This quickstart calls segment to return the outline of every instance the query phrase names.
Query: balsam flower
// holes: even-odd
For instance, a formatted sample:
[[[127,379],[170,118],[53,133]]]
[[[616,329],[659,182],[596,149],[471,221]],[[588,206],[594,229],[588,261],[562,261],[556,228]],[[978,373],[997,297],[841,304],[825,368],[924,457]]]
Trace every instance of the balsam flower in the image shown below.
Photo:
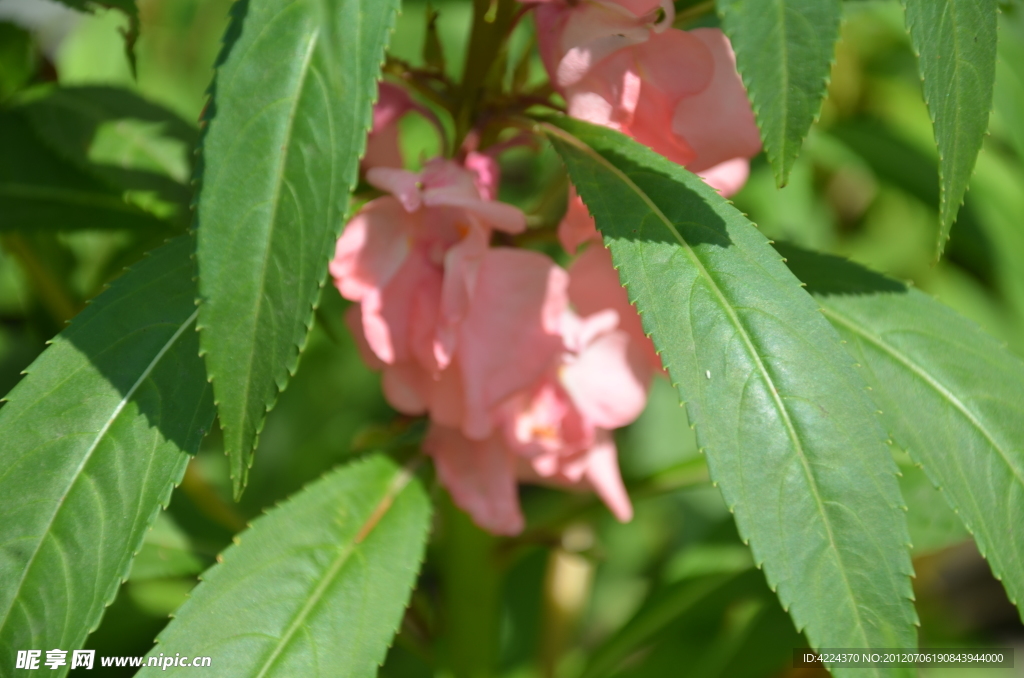
[[[525,216],[513,206],[484,199],[480,192],[493,190],[496,173],[480,175],[450,161],[436,160],[418,174],[389,168],[370,169],[367,181],[391,194],[367,203],[350,222],[338,242],[330,270],[340,294],[359,304],[348,311],[347,322],[359,339],[366,362],[383,370],[383,392],[397,410],[410,415],[429,413],[436,420],[478,438],[491,434],[491,408],[537,379],[560,348],[558,319],[565,304],[568,275],[542,253],[488,246],[492,232],[519,233],[525,228]]]
[[[457,429],[435,424],[429,432],[423,448],[434,458],[439,477],[458,505],[472,515],[478,524],[495,533],[516,534],[524,527],[516,492],[517,480],[593,489],[620,521],[629,521],[633,510],[619,473],[616,450],[611,430],[633,422],[645,405],[651,371],[631,337],[618,328],[618,314],[611,308],[583,319],[567,308],[561,318],[562,349],[545,373],[532,386],[513,395],[493,412],[499,426],[486,437],[474,438]]]
[[[734,56],[725,35],[717,29],[678,30],[671,27],[673,15],[671,2],[588,0],[572,3],[557,0],[545,3],[536,10],[541,55],[556,87],[564,94],[572,116],[621,131],[677,163],[705,177],[715,187],[728,196],[742,185],[748,171],[746,160],[760,150],[760,139],[746,93],[736,71]]]

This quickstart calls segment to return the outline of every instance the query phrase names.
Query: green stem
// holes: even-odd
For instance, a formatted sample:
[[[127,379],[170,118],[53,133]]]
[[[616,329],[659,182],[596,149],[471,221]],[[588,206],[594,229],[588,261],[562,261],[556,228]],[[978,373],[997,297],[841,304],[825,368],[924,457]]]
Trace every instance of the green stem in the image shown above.
[[[58,327],[63,327],[64,323],[72,318],[81,310],[82,306],[63,282],[36,253],[29,240],[18,233],[8,233],[3,236],[2,245],[10,253],[17,258],[32,286],[33,290]]]
[[[462,81],[459,91],[459,103],[455,119],[456,128],[455,149],[459,148],[474,124],[483,95],[486,79],[505,42],[519,5],[515,0],[473,0],[474,8],[473,22]]]
[[[448,667],[455,678],[488,678],[494,674],[497,662],[500,627],[500,594],[501,578],[495,557],[496,538],[480,529],[444,495],[439,502],[443,531],[439,546],[442,550],[440,563],[444,602],[441,645]]]

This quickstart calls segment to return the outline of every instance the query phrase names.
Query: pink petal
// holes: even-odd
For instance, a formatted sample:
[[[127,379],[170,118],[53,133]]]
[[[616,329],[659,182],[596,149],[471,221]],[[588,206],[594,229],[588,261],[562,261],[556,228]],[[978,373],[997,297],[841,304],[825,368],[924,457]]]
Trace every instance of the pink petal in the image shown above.
[[[721,163],[698,173],[709,185],[725,197],[730,197],[739,191],[745,183],[749,175],[749,159],[738,157]]]
[[[403,167],[404,163],[399,144],[399,131],[397,126],[392,125],[373,132],[368,136],[366,150],[361,164],[363,168],[382,167],[399,168]]]
[[[584,243],[592,240],[599,241],[600,237],[594,221],[586,207],[576,192],[575,187],[570,186],[568,208],[565,216],[558,226],[557,234],[562,247],[570,254],[575,254],[578,247]]]
[[[430,326],[426,330],[416,327],[413,323],[429,321],[429,315],[425,318],[417,310],[418,292],[427,286],[439,289],[441,272],[429,263],[420,252],[413,252],[396,274],[383,289],[374,291],[364,296],[361,304],[362,322],[366,339],[373,351],[384,362],[390,364],[409,359],[411,350],[410,339],[425,332],[433,335],[434,327]]]
[[[474,174],[476,189],[482,198],[489,201],[496,200],[498,193],[498,186],[500,182],[500,170],[497,160],[489,154],[474,152],[467,153],[464,165]]]
[[[457,354],[449,368],[441,372],[433,383],[429,399],[430,416],[433,422],[442,426],[457,429],[461,426],[465,416],[465,398],[463,389],[462,373]]]
[[[558,63],[552,78],[557,87],[563,88],[573,86],[589,74],[591,70],[611,55],[627,47],[641,43],[648,39],[650,31],[643,18],[631,14],[620,7],[595,3],[585,3],[567,12],[567,20],[558,26],[559,33],[557,37]]]
[[[463,240],[448,250],[444,258],[444,282],[441,290],[439,322],[433,345],[433,354],[439,368],[444,369],[451,361],[456,344],[458,326],[468,312],[481,260],[488,249],[488,235],[484,229],[478,226],[471,226]]]
[[[561,383],[582,415],[599,428],[613,429],[629,424],[639,416],[645,406],[651,371],[638,353],[630,351],[631,341],[629,335],[621,331],[614,331],[603,334],[586,347],[576,359],[561,368],[559,376]]]
[[[651,36],[647,42],[632,49],[637,66],[637,71],[646,87],[650,87],[660,92],[669,99],[675,101],[684,96],[692,96],[705,90],[711,83],[715,73],[716,63],[713,53],[700,38],[693,33],[675,29]]]
[[[367,203],[350,221],[337,242],[335,256],[329,266],[329,270],[341,295],[350,300],[359,301],[372,291],[378,290],[387,284],[400,268],[410,252],[410,240],[416,224],[393,198],[385,197]]]
[[[614,309],[619,315],[619,327],[629,335],[652,369],[661,370],[661,362],[650,339],[645,334],[637,309],[629,303],[626,291],[621,285],[618,274],[613,267],[610,252],[597,243],[591,245],[575,259],[569,269],[569,299],[580,316],[589,316],[608,308]]]
[[[709,86],[702,93],[682,99],[676,108],[672,121],[672,128],[676,133],[684,136],[697,155],[686,167],[692,171],[701,172],[733,158],[748,158],[760,151],[761,142],[748,97],[735,67],[735,59],[727,38],[720,30],[704,28],[691,31],[691,35],[701,40],[710,50],[714,58],[714,76]]]
[[[572,117],[589,122],[619,130],[619,126],[613,119],[615,111],[611,103],[603,96],[596,92],[575,90],[567,94],[568,104],[568,114]]]
[[[688,138],[672,132],[672,118],[676,100],[665,93],[650,86],[645,82],[635,112],[627,130],[623,130],[637,141],[643,144],[677,164],[686,165],[695,157],[695,152],[688,142]]]
[[[397,123],[398,119],[416,106],[406,90],[394,84],[383,81],[379,83],[378,99],[373,109],[373,122],[372,133],[378,132]]]
[[[385,366],[382,379],[382,389],[388,403],[398,411],[409,416],[417,416],[426,413],[432,384],[429,374],[410,360],[392,365]]]
[[[502,231],[514,234],[524,231],[526,227],[526,218],[522,211],[509,204],[481,199],[475,195],[469,196],[459,189],[441,188],[424,192],[424,204],[433,207],[439,207],[443,206],[460,208],[479,217],[487,226]]]
[[[455,504],[468,513],[479,526],[495,534],[514,535],[522,531],[525,523],[519,507],[513,460],[503,444],[500,436],[495,436],[483,441],[469,441],[458,430],[432,425],[423,444],[424,450],[434,458],[439,480],[449,492]]]
[[[518,390],[532,386],[551,365],[561,351],[561,341],[557,334],[560,317],[566,306],[567,274],[547,257],[537,252],[504,248],[493,248],[488,251],[481,263],[470,309],[460,328],[459,347],[466,399],[466,415],[462,431],[472,439],[481,439],[489,435],[492,429],[491,410]]]
[[[373,167],[367,171],[366,178],[369,183],[380,190],[390,193],[400,202],[407,212],[414,212],[419,209],[422,201],[421,188],[422,181],[420,175],[401,169],[386,167]]]
[[[627,522],[632,519],[633,511],[629,497],[622,481],[617,461],[617,452],[612,434],[607,431],[599,431],[597,442],[588,454],[586,478],[597,494],[620,522]]]

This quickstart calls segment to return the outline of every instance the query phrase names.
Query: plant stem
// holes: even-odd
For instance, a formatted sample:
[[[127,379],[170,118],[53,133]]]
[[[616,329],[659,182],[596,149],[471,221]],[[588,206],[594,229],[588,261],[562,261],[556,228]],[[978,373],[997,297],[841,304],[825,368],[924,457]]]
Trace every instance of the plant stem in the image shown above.
[[[473,126],[483,94],[486,79],[497,57],[505,44],[508,33],[519,6],[517,0],[473,0],[474,8],[472,28],[462,81],[459,92],[459,103],[455,117],[456,132],[454,148],[458,149]]]
[[[26,275],[32,283],[33,290],[56,323],[59,328],[76,315],[82,306],[62,282],[35,252],[30,242],[19,233],[8,233],[3,236],[2,243],[4,248],[18,259]]]
[[[494,674],[498,653],[500,613],[500,590],[501,578],[495,556],[496,538],[477,527],[466,514],[456,508],[446,494],[438,501],[443,533],[439,545],[442,550],[440,563],[444,603],[443,607],[442,650],[448,667],[455,678],[488,678]]]

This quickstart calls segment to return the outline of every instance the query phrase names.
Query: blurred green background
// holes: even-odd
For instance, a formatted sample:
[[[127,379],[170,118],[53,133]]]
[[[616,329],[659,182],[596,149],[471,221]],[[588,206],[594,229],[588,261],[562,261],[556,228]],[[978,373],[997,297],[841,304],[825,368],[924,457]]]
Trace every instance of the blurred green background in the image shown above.
[[[759,573],[708,476],[682,409],[666,381],[656,382],[644,416],[619,435],[621,466],[635,498],[636,519],[619,526],[591,498],[530,487],[522,491],[531,526],[522,537],[502,544],[496,569],[502,578],[501,669],[506,676],[601,676],[812,676],[821,670],[791,668],[792,648],[804,645]],[[122,37],[127,17],[113,10],[81,15],[44,1],[0,0],[0,182],[24,171],[20,153],[48,154],[53,167],[86,172],[162,221],[152,228],[11,228],[10,215],[0,214],[0,393],[7,393],[48,340],[93,296],[144,252],[187,227],[191,172],[200,116],[228,11],[229,0],[138,0],[141,34],[135,47],[137,77],[133,76]],[[828,100],[785,189],[778,190],[764,157],[755,158],[749,183],[733,201],[771,237],[846,256],[917,286],[967,316],[1024,356],[1024,3],[1005,1],[1000,22],[1000,61],[991,128],[944,261],[933,262],[938,200],[937,158],[915,64],[897,0],[849,0]],[[383,403],[376,375],[364,367],[340,318],[346,304],[328,285],[298,373],[266,422],[245,498],[235,506],[218,437],[212,434],[149,536],[121,593],[86,645],[104,655],[142,655],[201,573],[244,523],[355,452],[390,444],[417,429]],[[1014,646],[1024,665],[1024,625],[942,496],[896,449],[914,548],[921,641],[925,646]],[[396,678],[430,676],[440,579],[431,559],[382,675]],[[537,212],[535,190],[561,171],[550,154],[517,152],[505,156],[503,196]],[[471,12],[470,0],[434,1],[450,76],[459,75]],[[421,64],[427,3],[407,0],[390,44],[393,56]],[[414,164],[438,146],[421,123],[406,120],[405,152]],[[157,107],[120,103],[112,87],[132,91]],[[516,34],[516,50],[528,48],[531,28],[525,21]],[[921,675],[970,677],[972,669],[932,670]],[[1018,670],[976,670],[988,678],[1024,675]],[[72,111],[76,125],[58,124],[53,110]],[[543,79],[538,59],[530,78]]]

